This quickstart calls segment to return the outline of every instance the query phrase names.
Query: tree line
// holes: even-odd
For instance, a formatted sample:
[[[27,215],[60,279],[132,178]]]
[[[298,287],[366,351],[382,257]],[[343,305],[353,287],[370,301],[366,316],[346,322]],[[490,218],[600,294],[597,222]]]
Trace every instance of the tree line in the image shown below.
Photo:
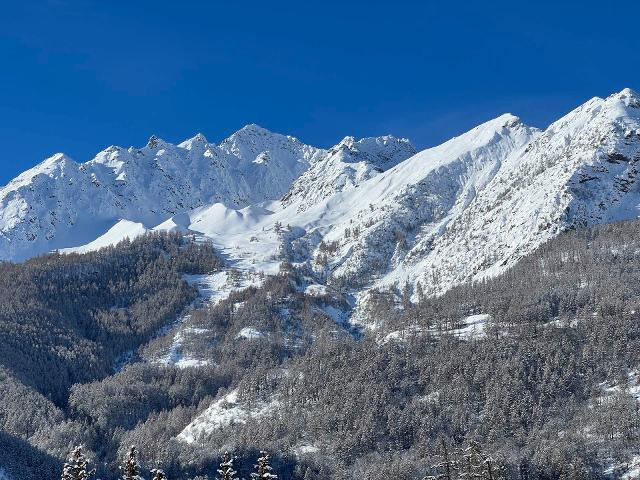
[[[61,480],[88,480],[96,474],[96,469],[91,468],[83,447],[77,445],[68,455],[62,470]],[[135,446],[131,446],[118,468],[121,480],[142,480],[142,468],[138,459],[138,451]],[[273,473],[273,469],[270,463],[270,455],[262,450],[249,477],[253,480],[275,480],[279,477]],[[225,452],[219,465],[217,480],[239,480],[234,465],[235,457],[227,452]],[[149,472],[153,480],[168,480],[166,473],[161,468],[151,468]],[[194,480],[203,480],[209,477],[196,476]]]

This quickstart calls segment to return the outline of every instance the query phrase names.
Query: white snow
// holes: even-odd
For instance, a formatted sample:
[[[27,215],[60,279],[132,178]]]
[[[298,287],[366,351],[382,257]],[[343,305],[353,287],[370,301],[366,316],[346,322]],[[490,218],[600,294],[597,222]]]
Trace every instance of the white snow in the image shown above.
[[[185,341],[189,336],[196,335],[206,332],[208,330],[188,327],[181,329],[181,325],[189,319],[190,315],[188,314],[178,319],[176,327],[173,327],[177,330],[174,334],[173,341],[168,351],[164,356],[157,360],[157,363],[168,365],[173,365],[179,368],[195,368],[211,364],[207,359],[198,359],[184,353],[183,348]]]
[[[106,232],[91,242],[82,246],[63,249],[59,252],[66,253],[86,253],[92,251],[98,250],[105,247],[114,245],[126,239],[132,240],[144,234],[149,230],[142,224],[121,219]]]
[[[444,331],[435,326],[431,327],[426,331],[436,339],[443,333],[454,335],[464,340],[471,340],[485,337],[487,324],[491,321],[491,316],[487,314],[476,314],[462,318],[456,327]],[[422,335],[424,331],[419,325],[410,325],[401,330],[396,330],[388,333],[381,339],[380,343],[384,344],[393,341],[400,342],[405,341],[409,338]]]
[[[418,325],[413,325],[401,330],[396,330],[389,333],[384,336],[381,341],[382,344],[385,344],[391,341],[406,341],[406,339],[411,337],[418,336],[422,334],[422,330]]]
[[[301,456],[318,453],[321,449],[317,446],[312,444],[301,444],[294,448],[294,453],[299,456]]]
[[[619,392],[624,391],[635,398],[640,403],[640,371],[635,370],[628,372],[626,385],[624,387],[619,384],[610,385],[606,384],[602,384],[603,394],[605,399],[610,397]]]
[[[636,480],[640,479],[640,455],[635,455],[637,456],[632,457],[627,467],[627,471],[621,476],[622,480]]]
[[[305,294],[310,296],[321,297],[327,295],[328,290],[326,286],[325,285],[317,284],[312,284],[305,287],[304,292]]]
[[[487,325],[491,318],[491,316],[487,314],[477,314],[475,315],[467,316],[462,321],[462,325],[458,328],[452,330],[452,333],[462,338],[469,339],[480,338],[484,336]]]
[[[253,405],[244,405],[238,401],[238,392],[235,390],[216,400],[204,411],[199,415],[177,436],[178,440],[188,443],[194,443],[202,436],[206,436],[215,431],[234,424],[240,424],[245,423],[250,418],[254,418],[266,415],[278,407],[279,403],[275,398],[267,402],[258,402]]]
[[[245,327],[240,330],[236,336],[236,338],[241,339],[250,340],[262,338],[266,336],[266,334],[258,330],[253,327]]]

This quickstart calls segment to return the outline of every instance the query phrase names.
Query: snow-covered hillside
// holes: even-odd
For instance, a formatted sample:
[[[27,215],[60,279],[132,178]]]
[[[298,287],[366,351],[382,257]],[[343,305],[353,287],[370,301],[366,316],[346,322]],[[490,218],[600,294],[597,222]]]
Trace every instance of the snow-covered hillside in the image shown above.
[[[640,191],[636,182],[637,164],[640,159],[640,101],[637,94],[626,89],[605,99],[594,98],[556,122],[526,148],[509,156],[493,178],[432,246],[429,253],[410,265],[418,275],[413,275],[433,290],[441,290],[449,285],[502,271],[546,241],[565,229],[639,217]]]
[[[247,126],[215,147],[199,135],[175,147],[154,138],[142,150],[109,148],[88,163],[78,164],[59,154],[17,178],[0,192],[0,257],[19,258],[51,248],[85,245],[88,250],[151,229],[187,231],[212,240],[239,269],[275,273],[283,260],[309,265],[320,283],[330,283],[357,293],[376,287],[414,285],[429,294],[441,293],[452,285],[501,272],[542,243],[568,228],[637,217],[640,193],[635,181],[640,153],[640,98],[627,88],[607,98],[594,98],[542,131],[526,126],[516,117],[506,113],[436,147],[416,153],[408,141],[389,136],[359,140],[347,137],[329,151],[307,146],[293,138],[271,133],[254,125]]]

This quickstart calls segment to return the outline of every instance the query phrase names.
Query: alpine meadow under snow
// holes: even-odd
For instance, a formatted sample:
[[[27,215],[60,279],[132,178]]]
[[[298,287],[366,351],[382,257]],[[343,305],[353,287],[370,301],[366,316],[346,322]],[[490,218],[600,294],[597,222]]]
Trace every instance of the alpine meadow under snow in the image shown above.
[[[418,152],[407,139],[392,136],[358,139],[347,137],[328,150],[250,124],[216,145],[200,134],[175,146],[153,136],[143,148],[112,146],[80,164],[60,152],[15,178],[0,190],[0,254],[3,289],[0,316],[0,479],[59,478],[58,466],[75,445],[83,444],[102,478],[115,478],[113,468],[137,444],[144,467],[160,467],[174,479],[214,474],[225,449],[237,454],[239,474],[247,476],[260,449],[269,449],[280,478],[541,478],[636,478],[640,462],[639,379],[640,365],[639,230],[640,95],[627,88],[606,98],[593,98],[541,131],[507,113],[435,147]]]

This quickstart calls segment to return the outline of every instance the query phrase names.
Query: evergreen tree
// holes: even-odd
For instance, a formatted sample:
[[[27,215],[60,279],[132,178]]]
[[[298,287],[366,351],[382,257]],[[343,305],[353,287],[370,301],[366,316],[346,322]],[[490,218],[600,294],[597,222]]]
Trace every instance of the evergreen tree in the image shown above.
[[[95,469],[88,471],[88,463],[82,446],[76,446],[68,456],[63,468],[63,472],[61,476],[61,480],[86,480],[95,474]]]
[[[219,475],[218,480],[237,480],[237,477],[235,477],[236,472],[233,467],[234,457],[227,452],[225,452],[223,456],[222,462],[220,463],[220,467],[217,471]]]
[[[467,447],[462,450],[462,461],[463,467],[460,476],[461,479],[476,480],[495,480],[503,477],[503,469],[492,460],[489,456],[485,454],[479,442],[472,440]]]
[[[270,465],[270,457],[265,451],[261,451],[260,454],[261,455],[258,460],[256,465],[254,466],[255,472],[251,474],[251,479],[256,480],[262,480],[277,479],[277,475],[272,473],[272,468]]]
[[[167,480],[167,477],[165,473],[162,469],[152,469],[150,472],[152,476],[152,480]]]
[[[457,477],[457,472],[459,469],[459,463],[455,458],[455,451],[452,453],[445,440],[441,438],[441,447],[442,451],[439,456],[441,461],[431,467],[437,472],[435,476],[428,476],[423,479],[425,480],[452,480]]]
[[[141,480],[140,474],[140,467],[138,463],[137,457],[138,453],[136,447],[132,446],[129,451],[122,465],[119,467],[122,473],[122,480]]]

